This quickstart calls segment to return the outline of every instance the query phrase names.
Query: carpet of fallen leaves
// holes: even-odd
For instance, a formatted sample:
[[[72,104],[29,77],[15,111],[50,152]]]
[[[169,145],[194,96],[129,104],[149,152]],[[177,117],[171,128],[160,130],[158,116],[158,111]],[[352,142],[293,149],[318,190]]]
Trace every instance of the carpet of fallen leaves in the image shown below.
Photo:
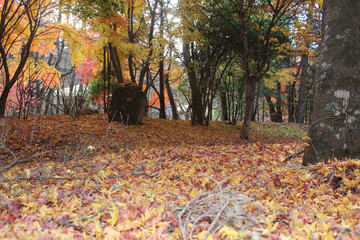
[[[304,141],[300,138],[305,132],[296,125],[254,123],[250,141],[239,139],[240,127],[214,121],[209,127],[193,126],[187,121],[172,121],[146,118],[142,126],[127,126],[117,123],[109,124],[104,114],[76,117],[65,116],[37,117],[28,120],[8,119],[0,120],[0,239],[186,239],[360,239],[360,208],[359,201],[360,161],[350,159],[341,161],[335,160],[309,167],[300,166],[302,155],[297,153],[304,149]]]

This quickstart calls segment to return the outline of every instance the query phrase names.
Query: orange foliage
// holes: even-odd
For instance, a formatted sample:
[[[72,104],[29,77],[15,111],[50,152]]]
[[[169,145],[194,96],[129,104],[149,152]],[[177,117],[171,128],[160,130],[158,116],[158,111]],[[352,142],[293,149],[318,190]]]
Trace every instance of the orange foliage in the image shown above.
[[[151,97],[149,101],[149,106],[160,107],[160,100],[158,94],[155,92],[154,91],[151,95]],[[165,106],[167,106],[169,102],[169,99],[167,91],[165,91],[164,94]]]

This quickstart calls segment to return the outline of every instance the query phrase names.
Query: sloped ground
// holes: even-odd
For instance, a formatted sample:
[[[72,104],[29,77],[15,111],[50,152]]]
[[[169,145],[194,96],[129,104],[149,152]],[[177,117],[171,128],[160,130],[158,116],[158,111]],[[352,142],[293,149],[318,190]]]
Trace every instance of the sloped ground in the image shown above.
[[[192,126],[186,121],[173,121],[153,119],[145,119],[142,126],[124,126],[118,123],[109,124],[105,115],[83,116],[77,119],[67,116],[40,117],[28,120],[6,119],[1,121],[0,164],[0,238],[17,239],[218,239],[238,239],[243,238],[266,239],[358,239],[360,235],[360,208],[359,204],[360,160],[335,161],[311,167],[301,167],[301,155],[287,158],[305,148],[301,136],[305,135],[304,126],[281,124],[253,124],[252,140],[246,141],[239,138],[239,127],[217,122],[208,127]]]

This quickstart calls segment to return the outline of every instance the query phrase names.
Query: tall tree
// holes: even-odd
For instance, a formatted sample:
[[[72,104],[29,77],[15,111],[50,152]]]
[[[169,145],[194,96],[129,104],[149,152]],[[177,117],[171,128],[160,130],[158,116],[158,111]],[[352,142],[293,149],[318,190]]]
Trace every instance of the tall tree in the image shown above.
[[[309,134],[311,139],[310,146],[306,147],[303,161],[303,165],[314,164],[321,160],[327,160],[333,158],[339,158],[349,157],[358,158],[360,154],[360,58],[360,1],[354,0],[325,0],[323,5],[324,33],[323,41],[321,47],[321,52],[319,66],[316,76],[315,83],[314,108]]]
[[[241,0],[228,0],[224,1],[216,0],[210,0],[206,6],[201,0],[197,2],[198,9],[203,9],[215,17],[209,19],[208,24],[217,29],[216,33],[212,35],[214,39],[221,39],[225,47],[230,49],[238,54],[241,60],[242,68],[244,70],[247,83],[245,116],[241,131],[241,137],[245,139],[249,138],[250,130],[250,125],[254,110],[256,85],[262,80],[271,67],[273,58],[281,54],[281,47],[289,40],[284,31],[284,29],[288,28],[289,20],[294,17],[299,7],[305,0],[263,0],[265,1],[251,0],[247,1]]]
[[[242,39],[242,45],[241,54],[244,65],[244,69],[246,73],[246,77],[248,85],[247,91],[245,115],[244,122],[242,127],[240,136],[245,139],[249,139],[251,118],[253,113],[255,98],[255,86],[265,75],[269,71],[272,58],[271,57],[278,47],[281,42],[281,36],[278,31],[286,26],[288,20],[295,14],[298,7],[303,1],[282,0],[272,1],[269,0],[265,1],[237,1],[237,12],[236,12],[241,24],[240,38]],[[257,41],[257,45],[252,41],[251,37],[254,33],[254,30],[257,30],[261,41]],[[255,24],[256,28],[249,27],[253,24]]]
[[[86,28],[95,33],[102,33],[97,36],[93,36],[85,40],[85,45],[83,41],[80,44],[70,40],[71,45],[76,45],[76,47],[72,47],[73,52],[80,52],[87,58],[92,58],[95,60],[102,59],[102,65],[106,64],[104,49],[110,60],[110,65],[107,66],[111,69],[112,74],[116,79],[118,83],[124,83],[123,61],[125,58],[126,39],[124,36],[127,29],[126,19],[124,15],[125,9],[125,3],[121,0],[78,0],[74,1],[66,0],[61,0],[66,12],[74,13],[77,17],[81,19],[84,26],[83,32],[85,37]],[[96,50],[89,51],[91,48],[86,43],[90,42],[93,42],[92,48]]]
[[[153,60],[156,56],[154,56],[154,44],[156,25],[159,15],[159,0],[150,1],[140,0],[126,0],[126,11],[128,39],[131,44],[139,44],[142,55],[135,51],[130,51],[127,56],[128,62],[128,67],[131,80],[134,84],[136,81],[141,88],[145,82],[148,86],[152,85],[148,82],[153,80],[146,79],[150,70],[150,66]],[[147,92],[148,88],[144,91]]]
[[[8,97],[12,87],[13,87],[20,77],[32,50],[34,41],[47,33],[51,29],[47,25],[48,23],[45,18],[49,14],[54,2],[47,0],[29,0],[25,1],[11,0],[4,0],[1,5],[0,28],[0,71],[4,71],[4,82],[2,83],[3,87],[0,98],[0,117],[4,117]]]
[[[230,124],[235,125],[241,116],[243,105],[243,96],[245,81],[244,77],[244,73],[239,67],[239,66],[233,63],[229,69],[226,73],[226,77],[222,80],[222,86],[220,94],[221,107],[222,111],[222,120],[229,121]]]
[[[195,43],[190,44],[186,42],[183,46],[184,63],[187,70],[191,93],[191,108],[192,112],[191,116],[192,124],[208,125],[212,114],[212,105],[220,84],[224,76],[224,74],[232,59],[232,57],[227,55],[225,50],[220,50],[221,46],[208,46],[205,48],[197,48]]]
[[[321,6],[320,1],[316,0],[306,0],[302,6],[297,17],[294,21],[294,25],[292,29],[291,37],[292,35],[293,45],[290,47],[297,56],[301,55],[297,76],[297,78],[299,74],[299,82],[298,98],[295,115],[297,123],[303,123],[305,115],[305,106],[306,92],[308,85],[309,79],[309,66],[311,62],[317,62],[316,54],[317,48],[320,42],[321,34]],[[306,16],[306,19],[303,17]]]
[[[231,52],[225,48],[223,42],[211,36],[216,32],[216,26],[208,23],[213,21],[214,13],[207,11],[208,1],[181,1],[179,6],[183,27],[182,31],[183,49],[183,57],[191,92],[191,118],[192,124],[208,125],[212,114],[212,105],[218,89],[228,67],[233,58]]]
[[[305,98],[306,84],[308,77],[308,56],[304,54],[301,57],[300,66],[299,66],[301,70],[300,79],[300,84],[298,96],[298,100],[295,114],[296,122],[299,123],[303,123],[304,121],[304,114]]]

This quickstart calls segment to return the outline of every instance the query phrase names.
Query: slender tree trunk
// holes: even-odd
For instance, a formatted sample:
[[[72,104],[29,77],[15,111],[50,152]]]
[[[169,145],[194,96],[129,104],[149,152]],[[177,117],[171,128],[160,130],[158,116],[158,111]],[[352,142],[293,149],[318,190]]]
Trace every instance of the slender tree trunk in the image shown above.
[[[7,42],[7,47],[3,41],[7,33],[11,29],[7,29],[9,23],[3,19],[6,17],[12,16],[8,14],[11,13],[10,9],[12,8],[14,1],[9,5],[9,1],[5,1],[2,7],[1,16],[2,14],[2,19],[0,22],[0,52],[1,62],[5,77],[5,85],[0,97],[0,118],[4,117],[5,115],[7,99],[12,88],[18,80],[22,73],[30,53],[31,46],[38,30],[41,18],[40,14],[43,4],[39,5],[37,10],[29,7],[34,3],[26,0],[24,3],[24,10],[18,11],[21,8],[17,8],[18,13],[22,17],[16,18],[18,17],[13,18],[16,14],[13,15],[12,20],[19,23],[24,19],[22,16],[28,16],[28,17],[25,21],[25,30],[29,31],[29,35],[21,50],[20,55],[20,60],[12,76],[10,76],[9,62],[10,56],[9,52],[7,48],[9,45],[13,45],[16,42]],[[18,23],[14,23],[13,28],[18,27]],[[34,12],[32,15],[30,12],[31,8]],[[27,20],[28,26],[26,23]]]
[[[164,79],[164,62],[162,59],[159,64],[159,75],[160,73],[159,80],[159,91],[160,109],[159,118],[164,119],[166,119],[165,102],[165,96],[164,92],[165,88]]]
[[[244,139],[248,139],[250,134],[250,128],[251,120],[253,113],[254,106],[255,100],[256,83],[255,79],[250,78],[248,81],[247,92],[246,100],[246,104],[244,120],[241,130],[241,132],[240,137]]]
[[[127,13],[128,27],[127,26],[129,41],[131,43],[135,43],[135,39],[134,34],[135,36],[134,29],[134,5],[128,5]],[[128,64],[130,76],[133,83],[136,83],[136,73],[134,69],[133,55],[129,53],[128,58]],[[142,87],[141,85],[140,87]]]
[[[49,88],[48,91],[46,94],[45,100],[45,104],[44,115],[47,115],[49,110],[49,108],[51,97],[52,92]]]
[[[111,82],[111,60],[108,51],[107,56],[107,60],[106,58],[107,64],[107,70],[106,74],[107,86],[107,93],[106,91],[107,96],[105,100],[107,101],[105,102],[104,103],[104,113],[106,109],[106,113],[107,112],[109,107],[110,101]]]
[[[277,81],[276,85],[277,85],[276,101],[275,116],[276,121],[274,122],[283,122],[282,115],[282,107],[281,90],[281,83]]]
[[[69,97],[72,98],[74,94],[72,93],[74,93],[75,79],[76,81],[75,76],[76,78],[75,72],[71,74],[69,86]]]
[[[165,99],[165,95],[164,70],[164,52],[165,50],[163,44],[160,44],[160,51],[161,53],[159,55],[160,59],[159,64],[159,91],[160,109],[159,118],[164,119],[166,119]],[[163,26],[164,24],[164,17],[163,0],[159,0],[160,10],[160,38],[163,38],[164,34]]]
[[[259,102],[260,92],[260,82],[257,83],[256,99],[254,106],[254,110],[251,121],[255,122],[256,120],[256,116],[258,109]]]
[[[265,98],[263,95],[262,102],[262,122],[265,122]]]
[[[135,78],[136,73],[134,73],[133,60],[133,56],[131,53],[128,57],[128,64],[130,77],[133,83],[136,83],[136,76]]]
[[[223,89],[220,93],[221,108],[222,118],[221,120],[224,121],[229,121],[227,105],[226,97],[226,93]]]
[[[293,84],[289,83],[288,88],[287,86],[288,94],[288,121],[291,122],[295,122],[294,114],[295,90],[295,81]]]
[[[271,122],[276,122],[276,112],[275,107],[271,99],[271,96],[270,95],[266,95],[266,100],[268,104],[269,108],[269,113]]]
[[[108,112],[107,111],[106,100],[106,92],[107,86],[106,88],[107,80],[107,49],[105,45],[103,48],[103,86],[104,84],[103,91],[103,95],[104,109],[104,113]]]
[[[314,164],[322,160],[327,160],[333,158],[342,159],[346,157],[351,158],[359,158],[360,152],[360,84],[360,1],[352,0],[325,0],[323,7],[324,26],[326,26],[322,43],[318,69],[315,80],[314,110],[311,120],[312,121],[309,132],[309,136],[311,139],[310,146],[306,147],[303,161],[303,165]]]
[[[123,83],[124,81],[122,73],[121,66],[118,55],[116,47],[112,46],[111,42],[110,44],[109,42],[108,46],[110,54],[110,57],[113,67],[118,83]]]
[[[59,114],[60,106],[60,100],[61,102],[60,95],[60,90],[57,86],[56,91],[57,95],[56,93],[57,98],[56,109],[56,114]]]
[[[150,61],[153,55],[153,46],[154,32],[157,14],[156,15],[156,10],[158,6],[159,2],[159,0],[153,0],[155,1],[147,1],[149,10],[150,10],[150,21],[148,35],[148,47],[149,51],[146,59],[140,71],[139,78],[139,85],[141,88],[144,82],[145,75],[148,73],[150,65]],[[152,2],[153,4],[151,7],[150,3]]]
[[[44,90],[41,86],[41,80],[37,80],[36,83],[36,93],[35,93],[38,100],[37,104],[36,105],[36,112],[34,113],[38,114],[41,114],[42,110],[42,108],[44,100],[43,101],[44,95]]]
[[[192,124],[199,124],[204,125],[204,116],[203,112],[202,95],[200,88],[198,85],[195,72],[191,65],[190,51],[190,47],[188,43],[183,44],[183,48],[184,62],[187,69],[188,76],[191,92],[191,111],[192,109],[191,120]]]
[[[170,104],[171,106],[172,112],[172,116],[173,120],[178,120],[180,119],[179,116],[176,106],[174,98],[169,81],[169,76],[170,75],[166,74],[165,81],[166,90],[168,95]]]
[[[301,69],[300,82],[300,86],[298,96],[298,101],[295,114],[297,123],[303,123],[304,121],[304,110],[305,96],[306,84],[307,80],[308,64],[308,56],[306,55],[302,55],[301,62]]]

